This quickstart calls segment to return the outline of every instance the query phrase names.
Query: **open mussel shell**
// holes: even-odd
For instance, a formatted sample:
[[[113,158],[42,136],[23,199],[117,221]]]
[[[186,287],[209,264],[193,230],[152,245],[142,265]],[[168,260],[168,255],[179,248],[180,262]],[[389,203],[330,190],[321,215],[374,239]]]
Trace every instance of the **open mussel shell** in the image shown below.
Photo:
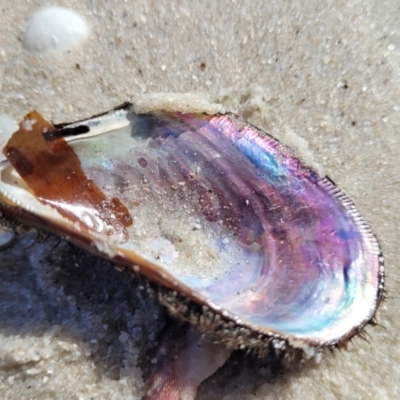
[[[184,114],[177,112],[137,114],[126,105],[107,113],[71,124],[51,125],[35,112],[29,113],[3,150],[9,161],[1,163],[0,209],[11,216],[56,233],[115,262],[121,268],[143,276],[172,314],[196,324],[201,332],[211,334],[229,347],[251,349],[262,354],[272,347],[281,350],[317,348],[346,341],[359,331],[373,318],[382,295],[384,275],[382,257],[377,240],[348,197],[327,178],[320,176],[301,162],[289,149],[270,136],[233,115]]]

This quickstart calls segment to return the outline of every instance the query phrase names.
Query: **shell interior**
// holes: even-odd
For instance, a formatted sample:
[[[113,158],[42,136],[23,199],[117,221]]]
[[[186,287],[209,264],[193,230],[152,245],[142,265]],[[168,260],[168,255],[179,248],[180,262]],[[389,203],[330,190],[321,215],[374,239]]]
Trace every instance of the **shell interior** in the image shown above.
[[[21,215],[35,224],[49,228],[141,274],[162,287],[178,293],[217,315],[259,335],[284,339],[295,347],[332,345],[349,338],[360,330],[373,316],[381,298],[383,286],[383,263],[377,240],[348,197],[327,178],[321,177],[298,160],[287,148],[265,133],[232,115],[216,115],[169,113],[134,114],[127,106],[99,116],[54,128],[37,114],[28,114],[14,138],[27,132],[44,140],[40,158],[29,159],[36,150],[11,141],[3,150],[11,162],[1,162],[0,198],[3,202],[0,208],[14,216]],[[67,168],[64,160],[73,158],[65,148],[71,148],[79,160],[86,186],[95,185],[104,196],[95,205],[81,201],[77,184],[67,184],[76,170]],[[131,219],[121,225],[121,216],[115,207],[101,207],[100,213],[98,204],[113,204],[114,198],[126,208]],[[51,173],[45,168],[37,169],[44,152],[50,152],[55,164]],[[36,181],[50,181],[55,188],[52,193],[27,182],[36,172]],[[20,169],[21,163],[33,166],[28,175]],[[47,131],[53,132],[52,138],[44,135]]]

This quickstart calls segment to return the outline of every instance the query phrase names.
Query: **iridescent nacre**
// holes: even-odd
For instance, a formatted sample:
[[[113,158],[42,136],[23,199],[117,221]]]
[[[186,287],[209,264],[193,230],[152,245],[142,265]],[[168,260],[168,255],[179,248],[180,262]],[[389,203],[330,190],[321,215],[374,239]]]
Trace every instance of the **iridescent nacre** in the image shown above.
[[[41,155],[49,148],[47,157],[54,161],[53,171],[36,170],[38,162],[29,159],[36,150],[17,145],[11,139],[4,151],[11,163],[1,163],[0,209],[13,216],[60,234],[92,251],[111,259],[132,273],[140,273],[159,288],[160,299],[172,313],[196,324],[202,332],[213,333],[228,346],[264,350],[272,343],[276,348],[301,348],[334,345],[348,339],[358,332],[372,319],[382,296],[383,284],[383,263],[378,243],[367,223],[361,218],[350,199],[327,178],[321,176],[305,165],[286,147],[270,136],[233,115],[213,115],[164,112],[137,115],[127,106],[99,116],[75,123],[56,126],[56,130],[36,114],[27,116],[16,135],[27,134],[26,124],[42,141]],[[83,189],[64,183],[73,180],[77,172],[64,163],[65,138],[79,159],[86,180]],[[58,194],[26,184],[35,173],[55,187]],[[80,199],[79,192],[86,192],[92,184],[104,195],[96,204]],[[119,208],[120,202],[129,215]]]

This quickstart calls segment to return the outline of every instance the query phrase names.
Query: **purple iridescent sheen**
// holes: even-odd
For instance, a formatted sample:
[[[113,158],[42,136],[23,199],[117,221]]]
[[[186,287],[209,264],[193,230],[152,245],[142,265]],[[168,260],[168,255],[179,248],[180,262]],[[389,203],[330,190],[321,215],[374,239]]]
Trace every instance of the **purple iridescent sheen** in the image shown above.
[[[109,139],[112,144],[99,163],[98,154],[93,155],[94,159],[86,158],[81,161],[88,174],[95,168],[97,178],[102,170],[106,176],[111,171],[117,183],[120,171],[129,169],[129,179],[141,179],[145,165],[153,165],[157,169],[156,173],[146,175],[150,186],[170,188],[183,181],[188,189],[184,203],[201,198],[201,203],[191,204],[201,216],[211,223],[221,223],[233,234],[248,263],[240,263],[223,278],[217,281],[197,278],[193,276],[177,276],[181,281],[238,320],[261,331],[309,339],[317,343],[336,341],[352,329],[365,323],[374,313],[379,295],[379,246],[369,228],[357,213],[351,201],[326,178],[321,177],[300,162],[289,150],[274,139],[235,117],[220,115],[213,116],[198,114],[164,113],[137,115],[128,130],[111,133]],[[130,139],[142,140],[145,145],[137,148],[130,146]],[[129,165],[120,152],[129,148]],[[201,179],[192,174],[197,170],[201,171]]]

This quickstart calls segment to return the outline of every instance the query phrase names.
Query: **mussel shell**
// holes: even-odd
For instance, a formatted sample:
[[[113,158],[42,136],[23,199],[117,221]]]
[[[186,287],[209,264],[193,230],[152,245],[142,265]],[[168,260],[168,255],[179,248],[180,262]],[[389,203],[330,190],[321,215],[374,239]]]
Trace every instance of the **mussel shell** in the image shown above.
[[[362,329],[374,315],[382,296],[384,274],[382,257],[378,243],[369,226],[359,215],[350,199],[327,178],[321,176],[305,165],[286,147],[270,136],[233,115],[188,114],[165,112],[137,115],[127,106],[77,123],[59,125],[50,140],[67,140],[79,159],[86,178],[98,187],[109,201],[117,197],[129,211],[133,224],[113,226],[114,211],[109,211],[106,218],[87,206],[83,214],[79,200],[72,204],[74,216],[63,214],[62,198],[49,202],[41,195],[39,200],[22,181],[12,183],[10,177],[17,175],[10,165],[2,165],[0,187],[1,210],[34,225],[50,230],[114,261],[123,269],[143,275],[158,292],[161,300],[173,314],[194,323],[205,333],[213,333],[230,347],[247,347],[262,352],[272,344],[277,348],[304,348],[331,345],[347,340]],[[52,179],[70,179],[55,172]],[[4,153],[11,158],[9,144]],[[72,209],[70,203],[63,208]]]

